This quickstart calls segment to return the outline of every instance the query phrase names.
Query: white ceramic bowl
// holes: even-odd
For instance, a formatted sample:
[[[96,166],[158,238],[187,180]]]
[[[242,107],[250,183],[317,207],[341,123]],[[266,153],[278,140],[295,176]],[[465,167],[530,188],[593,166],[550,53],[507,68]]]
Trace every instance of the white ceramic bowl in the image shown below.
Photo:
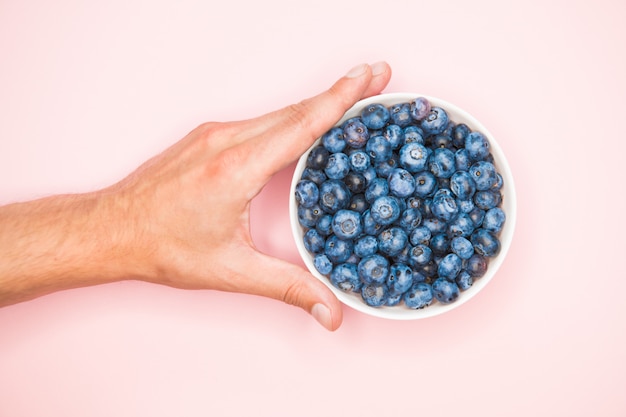
[[[472,130],[477,130],[483,133],[489,140],[497,171],[503,176],[504,185],[501,191],[503,196],[502,207],[506,215],[506,221],[500,235],[501,247],[498,255],[490,259],[487,271],[483,277],[476,279],[470,288],[461,292],[460,296],[455,302],[448,304],[443,304],[434,300],[431,305],[423,309],[415,310],[407,308],[402,302],[399,306],[388,307],[369,307],[362,299],[360,294],[344,292],[333,286],[328,279],[317,271],[313,263],[313,257],[305,248],[303,242],[304,230],[298,221],[297,210],[297,204],[295,200],[295,187],[305,168],[308,151],[298,160],[291,184],[289,205],[291,228],[300,254],[306,266],[313,275],[319,279],[333,291],[341,302],[354,309],[373,316],[390,319],[405,320],[410,320],[430,317],[444,313],[458,307],[472,298],[482,290],[496,274],[506,256],[512,241],[516,220],[516,196],[512,174],[504,154],[498,143],[488,130],[478,121],[465,111],[452,104],[437,98],[415,93],[390,93],[371,97],[360,101],[347,111],[337,125],[341,124],[349,118],[358,116],[364,107],[373,103],[379,103],[388,106],[399,103],[408,102],[418,97],[424,97],[428,99],[432,106],[437,106],[446,110],[450,119],[456,123],[464,123]],[[320,142],[319,138],[310,148],[316,147]]]

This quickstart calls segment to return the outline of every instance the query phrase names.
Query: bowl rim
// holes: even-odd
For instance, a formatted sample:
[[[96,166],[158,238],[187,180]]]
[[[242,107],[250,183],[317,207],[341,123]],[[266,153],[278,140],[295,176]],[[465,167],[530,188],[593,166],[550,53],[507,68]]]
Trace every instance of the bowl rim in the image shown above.
[[[511,245],[515,229],[517,213],[516,191],[513,176],[507,159],[499,143],[483,124],[466,111],[443,99],[418,93],[400,92],[398,93],[384,93],[360,100],[351,107],[334,126],[340,125],[348,119],[359,115],[362,109],[370,104],[378,103],[388,106],[411,101],[419,97],[425,98],[434,106],[443,108],[455,123],[465,123],[472,131],[478,130],[488,138],[497,170],[503,178],[504,184],[502,188],[502,206],[506,216],[506,221],[500,235],[501,248],[497,256],[489,259],[488,269],[484,276],[476,280],[470,288],[461,292],[461,296],[454,302],[449,304],[442,304],[435,301],[428,307],[416,310],[400,306],[371,307],[363,302],[358,293],[347,293],[333,286],[328,278],[318,272],[313,264],[313,258],[305,248],[302,239],[304,231],[297,218],[297,204],[295,200],[295,188],[305,167],[308,152],[320,143],[321,137],[317,139],[298,159],[291,181],[289,201],[289,211],[291,230],[300,256],[310,273],[327,286],[343,304],[368,315],[386,319],[401,320],[414,320],[436,316],[460,307],[478,294],[494,277],[504,261]]]

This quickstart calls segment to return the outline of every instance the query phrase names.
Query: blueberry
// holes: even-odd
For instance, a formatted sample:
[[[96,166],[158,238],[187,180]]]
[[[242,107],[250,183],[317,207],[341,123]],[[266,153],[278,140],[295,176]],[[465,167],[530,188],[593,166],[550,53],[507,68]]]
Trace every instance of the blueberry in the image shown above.
[[[385,302],[384,306],[396,306],[400,304],[402,300],[404,295],[403,293],[393,294],[388,291],[388,293]]]
[[[366,181],[365,177],[361,174],[353,172],[349,172],[343,179],[343,182],[347,185],[350,192],[354,194],[358,194],[363,193],[366,187]]]
[[[428,228],[433,236],[439,234],[445,234],[447,227],[447,223],[440,219],[432,217],[424,218],[422,222],[423,225]]]
[[[383,255],[375,254],[361,259],[357,266],[357,270],[359,278],[363,283],[368,284],[373,282],[380,283],[384,283],[389,273],[390,267],[389,261]]]
[[[397,197],[404,198],[411,196],[415,190],[415,179],[410,172],[404,169],[400,168],[393,169],[388,177],[389,189],[391,194]]]
[[[468,213],[469,216],[473,223],[475,228],[481,227],[482,224],[484,219],[485,213],[485,211],[477,207],[476,207]]]
[[[312,149],[309,153],[307,157],[306,167],[314,169],[320,169],[318,170],[324,169],[327,163],[330,154],[327,149],[322,146],[323,145],[318,145]]]
[[[336,264],[345,262],[349,259],[353,252],[354,244],[352,240],[344,240],[334,235],[332,235],[326,239],[325,247],[324,252],[331,261]]]
[[[362,214],[362,219],[364,231],[365,234],[375,236],[381,231],[383,226],[374,220],[371,215],[371,210],[369,209]]]
[[[469,274],[474,278],[479,278],[483,276],[486,272],[488,267],[488,260],[482,255],[476,253],[469,258],[466,265],[466,269]]]
[[[505,213],[502,209],[498,207],[494,207],[486,212],[483,220],[482,227],[494,233],[497,233],[501,231],[506,219]]]
[[[474,253],[474,249],[472,243],[466,237],[458,236],[451,239],[450,245],[452,252],[456,254],[460,258],[464,260],[469,259]]]
[[[420,309],[424,308],[428,306],[432,303],[433,297],[432,286],[424,282],[417,282],[406,292],[403,298],[405,304],[408,308],[415,309]]]
[[[332,153],[329,157],[324,171],[327,177],[331,179],[342,179],[347,175],[350,170],[350,166],[348,156],[343,153]]]
[[[465,140],[465,149],[467,149],[470,159],[474,161],[479,161],[485,159],[490,153],[490,148],[489,143],[486,137],[480,132],[475,131],[468,134]]]
[[[323,209],[319,205],[315,205],[311,207],[298,206],[297,210],[298,220],[301,225],[306,228],[310,228],[315,227],[318,220],[324,213]]]
[[[378,175],[376,170],[374,166],[369,166],[366,170],[362,172],[362,173],[366,180],[366,186],[370,184],[372,180],[374,180]]]
[[[333,218],[332,225],[332,230],[336,236],[342,239],[353,239],[361,234],[363,229],[360,213],[351,210],[343,209],[336,212]]]
[[[325,240],[324,236],[319,233],[316,229],[310,229],[303,235],[303,242],[305,247],[307,251],[313,254],[318,254],[323,252],[325,247]]]
[[[470,167],[469,172],[474,180],[477,190],[487,190],[494,186],[498,181],[497,174],[495,167],[492,163],[485,161],[480,161],[475,163]]]
[[[295,196],[296,202],[300,205],[304,207],[311,207],[318,203],[319,195],[319,190],[316,184],[309,180],[301,180],[296,184],[295,191]]]
[[[318,219],[316,223],[315,228],[322,236],[329,236],[332,232],[332,220],[333,216],[327,213],[323,213]]]
[[[438,256],[443,256],[449,252],[450,248],[450,239],[444,233],[433,235],[430,242],[430,247],[433,253]]]
[[[409,238],[410,243],[415,246],[419,244],[428,245],[430,241],[432,235],[430,231],[427,227],[423,226],[419,226],[410,233]]]
[[[471,275],[465,270],[462,270],[456,278],[455,281],[461,291],[464,291],[470,288],[473,284],[473,279]]]
[[[410,262],[412,266],[419,265],[424,265],[432,260],[433,253],[430,247],[426,245],[421,244],[417,244],[410,249]]]
[[[444,134],[440,134],[435,136],[432,140],[431,145],[434,148],[445,148],[452,149],[453,147],[452,140],[450,136]]]
[[[444,278],[439,278],[434,281],[432,285],[432,289],[433,295],[435,299],[443,304],[448,304],[453,302],[457,300],[460,294],[459,288],[457,284],[448,280]]]
[[[369,206],[369,205],[366,200],[364,194],[360,193],[362,194],[353,194],[350,200],[348,207],[351,210],[356,211],[362,214]]]
[[[411,116],[414,120],[419,121],[423,120],[425,117],[429,115],[431,109],[431,105],[427,98],[419,97],[410,102],[410,112]]]
[[[428,282],[432,282],[432,280],[436,277],[438,266],[435,260],[433,258],[432,260],[422,265],[418,265],[418,272],[419,272],[424,276],[426,281]]]
[[[395,124],[391,124],[386,126],[383,130],[382,134],[387,140],[391,144],[392,149],[396,149],[401,146],[404,142],[404,130],[399,126]]]
[[[339,180],[330,179],[321,184],[319,188],[320,195],[319,204],[324,211],[333,214],[339,210],[347,207],[350,201],[351,194],[346,184]]]
[[[369,168],[371,164],[369,155],[365,152],[360,150],[350,153],[349,157],[350,167],[354,172],[359,173],[363,173]]]
[[[436,135],[442,133],[446,129],[449,120],[447,112],[443,109],[439,107],[432,107],[429,113],[421,122],[421,127],[427,135]]]
[[[450,188],[453,193],[460,199],[465,200],[470,199],[474,194],[476,190],[476,186],[472,177],[467,171],[461,171],[459,170],[452,175],[450,179]]]
[[[492,257],[498,254],[500,247],[500,242],[497,236],[490,231],[486,229],[480,228],[473,233],[470,238],[476,252],[486,257]]]
[[[458,148],[464,148],[465,144],[465,140],[467,136],[472,130],[464,123],[459,124],[455,125],[452,134],[452,138],[454,146]]]
[[[361,119],[363,123],[369,129],[382,129],[386,124],[390,117],[389,111],[386,107],[381,104],[374,103],[367,106],[362,110],[361,115]]]
[[[378,251],[378,239],[374,236],[368,235],[359,238],[355,241],[354,250],[353,248],[355,254],[360,257],[363,258],[373,255]]]
[[[388,195],[390,191],[388,182],[383,178],[376,177],[370,181],[365,190],[364,195],[367,202],[371,204],[378,198]]]
[[[405,231],[399,227],[394,226],[384,230],[378,235],[378,245],[379,251],[385,255],[392,257],[397,255],[404,249],[408,242],[408,237]]]
[[[420,225],[422,220],[422,215],[419,209],[408,207],[401,214],[396,223],[400,227],[406,232],[410,233]]]
[[[379,307],[385,304],[387,297],[387,288],[384,284],[374,283],[370,283],[362,287],[361,292],[362,297],[366,304],[373,307]]]
[[[317,184],[318,186],[328,179],[323,171],[323,170],[307,167],[303,171],[301,179],[305,180],[309,180]]]
[[[433,175],[440,178],[450,178],[456,170],[456,161],[454,152],[446,148],[436,148],[433,152],[428,161],[428,168]]]
[[[389,196],[381,196],[374,200],[371,205],[370,212],[373,219],[376,223],[383,225],[389,225],[395,222],[399,217],[401,213],[399,203],[395,197]]]
[[[401,294],[405,292],[412,286],[413,282],[413,272],[411,268],[405,264],[397,263],[392,265],[391,265],[388,277],[387,276],[386,283],[390,294]]]
[[[375,167],[377,176],[383,178],[387,178],[391,173],[395,169],[400,166],[399,163],[399,157],[395,152],[391,157],[384,161],[376,163]]]
[[[455,159],[456,167],[458,171],[468,171],[471,165],[471,161],[468,154],[467,150],[464,148],[460,148],[462,149],[458,149],[455,153]]]
[[[453,253],[449,253],[441,259],[438,265],[438,275],[449,280],[454,280],[461,270],[462,268],[462,260],[457,254]]]
[[[325,254],[318,254],[314,256],[313,262],[314,266],[319,273],[323,275],[327,275],[330,274],[333,268],[333,264],[332,263]]]
[[[474,203],[470,198],[469,200],[465,200],[457,199],[457,205],[459,208],[459,212],[467,214],[476,208],[475,207]]]
[[[415,194],[419,197],[424,198],[431,195],[436,188],[437,182],[435,176],[431,173],[427,171],[422,171],[414,176],[416,183]]]
[[[356,118],[354,118],[345,122],[343,129],[344,138],[347,144],[351,147],[357,149],[364,147],[368,141],[369,137],[369,132],[366,126],[360,121]]]
[[[391,158],[393,151],[391,145],[384,136],[380,135],[381,136],[375,136],[370,138],[366,144],[365,149],[374,164],[378,164]]]
[[[404,138],[404,144],[413,143],[425,144],[425,134],[423,130],[419,127],[415,125],[410,125],[403,128]]]
[[[477,191],[473,199],[475,206],[483,210],[488,210],[495,207],[499,205],[501,201],[501,197],[500,193],[496,191],[486,190]]]
[[[450,192],[446,193],[442,189],[437,192],[433,198],[433,201],[431,209],[432,213],[438,218],[446,222],[450,221],[454,217],[456,216],[459,210],[455,199]]]
[[[331,153],[335,153],[342,152],[346,146],[346,142],[344,138],[343,129],[338,127],[334,127],[327,131],[321,138],[321,142],[324,147]]]
[[[469,237],[473,232],[475,228],[475,225],[469,215],[464,213],[461,213],[448,223],[446,231],[447,235],[451,238],[458,237]]]
[[[357,266],[350,263],[340,263],[333,268],[330,274],[330,283],[337,288],[345,292],[359,292],[362,286],[362,284],[358,277]]]
[[[399,153],[399,165],[410,172],[415,173],[423,171],[427,168],[428,160],[431,152],[423,145],[416,142],[411,142],[401,146]]]
[[[405,127],[412,123],[410,104],[408,103],[400,103],[392,105],[389,109],[390,116],[392,123],[393,123],[401,127]]]

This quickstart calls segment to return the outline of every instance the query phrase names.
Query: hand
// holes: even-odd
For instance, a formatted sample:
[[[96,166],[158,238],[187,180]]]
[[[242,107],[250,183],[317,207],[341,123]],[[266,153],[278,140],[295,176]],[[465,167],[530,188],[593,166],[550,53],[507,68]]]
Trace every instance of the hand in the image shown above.
[[[250,234],[249,214],[251,201],[275,174],[297,159],[358,100],[381,92],[390,79],[391,71],[386,63],[356,66],[324,93],[258,118],[236,122],[203,124],[163,153],[148,161],[132,174],[115,185],[93,193],[62,195],[0,207],[0,306],[12,304],[60,290],[127,279],[138,279],[185,289],[209,289],[254,294],[274,298],[303,308],[330,330],[336,330],[342,322],[341,304],[326,286],[300,267],[264,254],[256,249]]]

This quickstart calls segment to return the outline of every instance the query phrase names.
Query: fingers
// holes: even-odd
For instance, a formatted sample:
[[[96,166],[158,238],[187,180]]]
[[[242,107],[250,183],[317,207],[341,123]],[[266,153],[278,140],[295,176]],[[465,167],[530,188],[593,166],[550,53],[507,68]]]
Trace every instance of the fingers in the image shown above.
[[[256,120],[267,127],[265,132],[247,143],[259,162],[260,168],[265,169],[264,175],[267,179],[294,161],[308,149],[315,140],[337,123],[344,113],[358,101],[363,98],[378,94],[386,87],[391,76],[391,69],[387,63],[380,62],[372,65],[364,64],[355,67],[326,91],[318,95],[269,114]]]
[[[246,284],[245,292],[276,299],[301,308],[312,315],[322,326],[331,331],[336,330],[341,324],[343,317],[342,307],[339,301],[329,288],[302,268],[282,260],[265,255],[255,251],[252,256],[248,256],[237,265],[242,268],[240,274],[251,279],[254,288],[250,288],[250,282]]]

